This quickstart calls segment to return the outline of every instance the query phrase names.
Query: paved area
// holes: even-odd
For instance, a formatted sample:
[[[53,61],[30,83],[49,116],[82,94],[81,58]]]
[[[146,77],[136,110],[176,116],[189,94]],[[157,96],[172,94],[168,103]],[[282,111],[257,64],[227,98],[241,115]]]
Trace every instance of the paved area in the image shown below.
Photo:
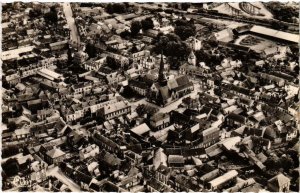
[[[72,192],[80,192],[81,190],[79,186],[74,182],[62,173],[62,172],[56,165],[56,167],[48,169],[47,174],[47,176],[54,176],[69,187]]]
[[[70,3],[66,2],[64,2],[63,5],[63,10],[66,17],[67,22],[71,31],[70,30],[70,35],[71,41],[75,43],[77,45],[79,45],[80,44],[80,40],[79,33],[78,34],[77,28],[75,24],[75,20],[74,20],[72,11]]]

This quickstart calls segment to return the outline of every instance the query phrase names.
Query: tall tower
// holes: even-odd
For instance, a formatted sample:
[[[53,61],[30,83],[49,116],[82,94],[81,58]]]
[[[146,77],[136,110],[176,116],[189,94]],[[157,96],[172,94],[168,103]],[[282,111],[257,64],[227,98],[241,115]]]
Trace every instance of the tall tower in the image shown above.
[[[161,58],[160,65],[159,69],[158,82],[160,85],[160,86],[164,86],[166,82],[163,72],[164,72],[164,65],[163,58],[163,54],[161,54]]]
[[[195,38],[193,38],[193,48],[195,51],[200,50],[202,46],[201,41]]]
[[[190,55],[188,57],[188,63],[192,65],[196,66],[196,57],[193,51],[191,51]]]

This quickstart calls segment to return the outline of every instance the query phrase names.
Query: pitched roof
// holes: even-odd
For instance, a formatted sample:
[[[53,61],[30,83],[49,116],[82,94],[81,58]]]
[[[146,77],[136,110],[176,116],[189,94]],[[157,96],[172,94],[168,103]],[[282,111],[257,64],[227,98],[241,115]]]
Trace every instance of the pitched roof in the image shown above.
[[[150,131],[150,129],[146,123],[144,123],[131,129],[132,132],[138,134],[138,135],[142,135],[149,131]]]
[[[52,158],[56,158],[61,156],[66,154],[61,150],[56,148],[53,149],[47,152],[47,155]]]
[[[279,174],[278,175],[274,177],[269,180],[268,179],[268,183],[270,183],[277,187],[280,187],[288,182],[290,182],[290,179],[282,174],[281,173]]]
[[[168,158],[168,163],[184,163],[184,159],[183,156],[179,155],[169,155]]]

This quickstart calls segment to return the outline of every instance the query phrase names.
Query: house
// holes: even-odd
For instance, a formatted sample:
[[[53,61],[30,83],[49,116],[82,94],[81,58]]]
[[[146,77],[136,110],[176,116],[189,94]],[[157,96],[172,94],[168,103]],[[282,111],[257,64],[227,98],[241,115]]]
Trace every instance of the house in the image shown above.
[[[85,70],[87,70],[92,71],[90,70],[98,71],[100,68],[101,67],[106,63],[106,57],[102,57],[104,58],[101,58],[97,60],[89,60],[83,63],[83,66]]]
[[[157,148],[159,149],[155,150],[153,159],[154,171],[158,169],[160,166],[161,165],[167,166],[167,156],[164,152],[164,149],[160,148]]]
[[[128,114],[131,112],[131,106],[124,102],[124,101],[120,101],[112,104],[108,104],[103,107],[99,110],[99,115],[103,118],[107,120],[108,120],[119,117],[120,116]]]
[[[280,174],[277,175],[269,180],[268,181],[268,190],[272,191],[273,192],[289,192],[290,184],[290,179],[284,175],[280,173]]]
[[[184,167],[184,162],[185,164],[184,157],[181,155],[169,155],[168,158],[168,163],[169,167],[176,168],[180,168]]]
[[[199,192],[200,188],[197,181],[194,179],[187,176],[183,174],[179,174],[179,175],[172,176],[172,184],[170,183],[171,187],[172,185],[176,191],[181,192]]]
[[[148,192],[175,192],[175,190],[167,185],[167,184],[161,182],[154,178],[151,178],[151,179],[147,181],[146,185],[148,190],[150,191]]]
[[[95,132],[92,137],[95,142],[99,147],[111,152],[117,153],[121,152],[120,145],[116,143],[110,139],[105,136],[100,134],[101,133]]]
[[[197,144],[196,147],[206,148],[214,144],[219,141],[220,137],[220,128],[211,126],[213,127],[211,127],[206,129],[201,132],[200,136],[200,140],[196,140]]]
[[[67,154],[61,150],[57,148],[54,148],[50,150],[46,153],[45,159],[48,164],[49,162],[49,165],[53,165],[52,164],[56,165],[60,163],[65,159]]]
[[[20,73],[12,73],[14,74],[6,75],[5,77],[5,81],[11,86],[17,85],[19,82],[20,84],[21,78],[19,74]]]
[[[198,67],[194,65],[190,65],[189,63],[186,63],[182,65],[179,68],[179,73],[183,75],[185,74],[188,75],[195,77],[198,76],[202,76],[208,72],[208,70],[202,67]]]
[[[150,129],[146,123],[144,123],[142,124],[137,126],[131,129],[130,132],[136,136],[148,136],[149,134]]]
[[[232,181],[236,181],[237,175],[238,177],[238,172],[236,170],[232,170],[214,179],[209,182],[208,183],[209,189],[213,191],[215,191],[217,190],[221,191],[223,186],[224,186],[230,182]]]
[[[135,92],[142,96],[147,96],[149,87],[147,83],[145,82],[133,79],[131,81],[130,79],[128,84],[131,89]]]
[[[13,134],[13,138],[19,141],[25,141],[29,140],[29,139],[31,135],[30,130],[30,126],[24,125],[23,127],[15,130]]]
[[[207,187],[208,184],[207,183],[212,180],[219,176],[220,175],[220,171],[219,169],[215,169],[201,176],[200,179],[201,184],[205,187]]]
[[[141,163],[143,157],[141,155],[134,152],[130,150],[129,150],[124,153],[124,157],[130,160],[133,165],[137,165]]]
[[[74,94],[74,95],[81,94],[87,94],[91,92],[92,90],[92,83],[86,82],[80,82],[82,83],[75,84],[74,83],[71,87]]]
[[[150,51],[148,50],[143,50],[138,52],[132,53],[131,57],[133,61],[133,63],[137,63],[139,64],[145,59],[143,58],[148,58],[150,55]]]
[[[231,113],[226,117],[226,121],[228,125],[232,126],[236,125],[240,127],[241,126],[246,124],[247,118],[241,115],[233,113]]]
[[[120,168],[121,164],[121,159],[120,159],[114,154],[112,154],[108,152],[104,152],[104,155],[101,155],[100,153],[101,159],[101,160],[103,163],[104,164],[108,167],[108,170],[113,170],[111,171],[118,170]]]
[[[97,144],[93,144],[89,146],[80,150],[79,153],[80,160],[84,160],[91,157],[94,157],[100,153],[99,146],[95,145]]]
[[[169,179],[171,175],[171,169],[169,167],[162,165],[160,165],[155,172],[155,178],[159,181],[165,184],[167,184]]]
[[[48,167],[48,164],[46,162],[42,161],[34,161],[33,163],[32,161],[30,168],[32,172],[29,177],[32,182],[36,182],[39,183],[45,181],[47,178],[46,172]]]
[[[64,79],[63,75],[57,73],[51,70],[47,69],[43,68],[45,69],[41,69],[37,71],[37,74],[52,81],[56,80],[57,81],[63,81]]]
[[[114,72],[112,73],[111,73],[107,75],[106,74],[106,79],[109,85],[111,85],[116,84],[125,80],[126,78],[118,72]]]
[[[191,37],[186,40],[186,41],[191,48],[195,51],[197,51],[201,49],[202,47],[202,43],[199,39],[192,37]]]
[[[68,40],[64,40],[64,41],[57,42],[49,44],[50,47],[52,51],[55,51],[60,50],[64,48],[68,45]]]
[[[158,114],[154,114],[150,119],[150,125],[156,130],[160,130],[165,128],[169,126],[170,124],[170,118],[169,114],[161,113],[156,113]]]

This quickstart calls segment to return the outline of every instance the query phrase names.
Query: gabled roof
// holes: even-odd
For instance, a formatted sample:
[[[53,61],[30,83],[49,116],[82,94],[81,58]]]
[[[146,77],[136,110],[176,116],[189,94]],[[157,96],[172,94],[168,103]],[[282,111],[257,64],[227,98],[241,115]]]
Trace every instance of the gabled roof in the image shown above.
[[[184,159],[183,156],[179,155],[169,155],[168,157],[168,161],[169,165],[171,163],[184,163]]]
[[[47,155],[52,158],[55,158],[65,155],[65,154],[62,150],[55,148],[47,152]]]
[[[268,179],[268,183],[269,183],[277,187],[281,187],[285,184],[291,181],[290,180],[290,179],[282,174],[281,173],[279,174],[278,175],[274,177],[269,180]]]
[[[138,135],[142,135],[149,131],[150,131],[150,129],[146,123],[144,123],[131,129],[132,132]]]

